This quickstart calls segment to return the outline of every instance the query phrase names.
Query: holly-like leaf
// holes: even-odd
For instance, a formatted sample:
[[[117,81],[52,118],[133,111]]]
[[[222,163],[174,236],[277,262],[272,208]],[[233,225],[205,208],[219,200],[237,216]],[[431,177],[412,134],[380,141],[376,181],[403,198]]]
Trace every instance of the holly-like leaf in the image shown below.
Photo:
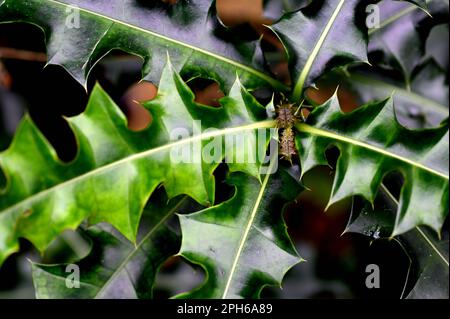
[[[146,129],[135,133],[128,129],[126,118],[120,110],[99,86],[94,89],[85,112],[78,116],[67,119],[76,137],[79,155],[70,163],[61,162],[53,149],[28,116],[23,120],[9,149],[0,154],[0,165],[8,182],[0,197],[0,265],[8,255],[18,250],[18,237],[28,238],[41,252],[62,230],[75,228],[86,218],[93,224],[105,221],[110,223],[131,241],[135,239],[142,210],[150,195],[157,186],[163,184],[170,198],[184,193],[207,207],[214,203],[214,181],[213,172],[226,155],[230,171],[242,171],[259,178],[259,167],[266,149],[267,128],[275,126],[273,120],[267,120],[266,110],[236,81],[228,96],[222,100],[222,108],[212,108],[199,105],[194,102],[194,95],[168,62],[162,74],[157,98],[144,105],[152,113],[153,123]],[[202,155],[202,147],[217,140],[212,151],[214,156],[207,160]],[[241,143],[223,143],[223,139],[239,140]],[[257,144],[256,130],[263,141]],[[203,132],[215,126],[215,131]],[[256,149],[256,145],[261,145],[261,149]]]
[[[325,152],[331,146],[337,146],[340,152],[336,167],[336,171],[329,205],[350,196],[360,195],[373,203],[379,186],[385,174],[396,170],[400,171],[405,178],[394,226],[393,235],[401,234],[419,225],[428,225],[439,233],[448,212],[449,179],[448,124],[446,123],[437,128],[413,131],[401,126],[395,118],[393,100],[389,99],[365,105],[348,114],[341,112],[336,94],[330,100],[313,110],[306,122],[296,125],[298,132],[296,140],[302,165],[303,174],[315,166],[328,164]]]
[[[384,77],[373,72],[357,71],[352,71],[349,76],[343,76],[340,80],[358,95],[361,103],[368,103],[375,100],[380,100],[392,94],[396,110],[396,115],[402,125],[415,129],[431,127],[436,127],[449,116],[449,106],[448,102],[449,90],[446,80],[445,74],[436,64],[433,60],[430,60],[419,68],[417,73],[413,76],[410,90],[404,88],[403,84],[395,81],[389,80]]]
[[[445,1],[429,1],[430,13],[426,10],[420,10],[417,6],[424,9],[424,6],[418,4],[414,1],[408,1],[417,5],[413,5],[403,2],[395,2],[384,0],[377,4],[381,20],[379,25],[369,29],[369,53],[381,53],[381,59],[377,58],[378,61],[370,61],[374,64],[377,63],[384,67],[388,67],[400,70],[404,79],[404,83],[403,88],[410,89],[412,78],[417,67],[423,63],[427,58],[426,45],[425,41],[428,37],[432,28],[442,22],[443,18],[433,18],[436,16],[448,14],[448,1],[445,6]]]
[[[174,4],[158,1],[118,0],[3,0],[0,4],[0,22],[27,22],[38,26],[45,32],[49,59],[49,63],[63,66],[78,82],[85,86],[89,73],[94,65],[112,49],[118,49],[140,56],[144,61],[143,78],[158,83],[164,65],[167,52],[169,52],[175,69],[190,75],[200,75],[214,79],[229,89],[238,73],[242,82],[251,88],[267,84],[283,90],[283,85],[266,74],[260,67],[252,63],[257,42],[244,42],[223,26],[216,14],[215,1],[207,0],[181,0]]]
[[[363,30],[359,28],[355,20],[355,14],[358,4],[357,0],[340,0],[338,1],[314,1],[307,7],[295,12],[285,14],[279,21],[270,27],[279,37],[286,49],[290,64],[290,68],[292,75],[292,80],[295,85],[293,95],[294,100],[299,101],[305,88],[309,86],[321,75],[335,66],[342,65],[357,61],[367,61],[367,41]]]
[[[383,52],[384,56],[383,62],[387,65],[400,68],[404,77],[405,85],[407,88],[411,81],[411,75],[416,66],[420,63],[424,53],[424,47],[416,29],[417,25],[413,15],[411,13],[417,10],[415,6],[409,4],[384,0],[376,5],[380,8],[381,20],[379,28],[372,28],[369,32],[370,37],[369,48],[370,52],[378,51]]]
[[[403,240],[407,243],[407,252],[416,265],[419,275],[412,290],[410,290],[406,298],[411,299],[449,299],[449,244],[448,237],[444,240],[440,240],[426,228],[418,227],[416,232],[406,233]]]
[[[397,243],[401,245],[411,262],[410,268],[407,272],[407,276],[402,297],[417,299],[449,299],[449,249],[448,238],[439,240],[435,234],[431,232],[425,227],[419,226],[395,238]],[[359,233],[376,239],[389,237],[392,232],[395,218],[395,214],[398,208],[398,201],[383,184],[376,199],[374,207],[369,203],[357,199],[353,204],[351,217],[346,229],[345,233]]]
[[[80,271],[80,287],[76,289],[66,287],[66,280],[69,274],[66,270],[69,265],[48,265],[32,263],[33,279],[36,295],[40,299],[66,299],[70,298],[83,299],[91,298],[104,299],[146,299],[152,297],[152,289],[157,272],[161,264],[168,258],[176,253],[179,248],[180,240],[179,236],[170,229],[165,223],[183,208],[188,199],[185,195],[167,202],[167,198],[161,196],[157,202],[153,201],[147,205],[145,215],[146,229],[139,237],[143,237],[138,244],[134,245],[119,234],[107,224],[93,226],[86,231],[85,236],[92,241],[92,250],[87,257],[75,264]]]
[[[287,170],[279,169],[277,173],[265,175],[262,184],[252,177],[239,173],[232,174],[228,179],[228,183],[235,186],[235,193],[232,198],[221,204],[190,215],[179,215],[182,232],[182,243],[180,254],[190,261],[200,265],[204,268],[207,274],[207,279],[202,286],[188,293],[183,294],[177,297],[196,298],[257,298],[265,285],[280,285],[285,273],[294,265],[301,261],[286,232],[286,227],[282,218],[282,211],[286,202],[294,200],[302,189],[297,182],[298,177],[293,177]]]

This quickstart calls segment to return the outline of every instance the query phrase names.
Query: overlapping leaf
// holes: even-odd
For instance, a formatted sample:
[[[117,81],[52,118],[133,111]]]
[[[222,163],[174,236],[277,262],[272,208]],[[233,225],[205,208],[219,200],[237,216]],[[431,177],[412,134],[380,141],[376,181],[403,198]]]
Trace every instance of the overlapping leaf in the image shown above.
[[[169,257],[175,254],[179,247],[180,238],[165,224],[175,213],[180,211],[188,199],[184,195],[167,203],[167,198],[163,197],[159,198],[157,202],[151,202],[146,208],[146,226],[139,244],[135,246],[107,225],[93,226],[84,233],[92,242],[92,250],[87,257],[76,263],[80,270],[80,287],[76,289],[71,289],[66,286],[66,280],[69,275],[66,271],[67,265],[46,265],[33,263],[33,280],[37,298],[43,299],[50,298],[62,299],[75,298],[80,299],[84,298],[131,299],[137,298],[144,299],[152,297],[152,289],[157,271],[162,263]]]
[[[295,12],[285,14],[280,20],[271,27],[280,38],[286,48],[292,74],[292,80],[295,85],[293,96],[293,100],[299,100],[304,89],[312,84],[322,74],[333,66],[342,65],[357,61],[367,61],[367,45],[364,30],[358,27],[355,20],[355,14],[358,4],[357,0],[340,0],[338,1],[314,1],[307,7]]]
[[[272,85],[279,89],[283,89],[283,85],[265,74],[260,66],[253,64],[256,42],[248,43],[236,37],[223,26],[216,14],[215,1],[205,0],[186,1],[182,0],[173,5],[160,1],[120,0],[5,0],[0,2],[0,22],[13,22],[17,21],[35,24],[44,30],[46,35],[49,63],[62,65],[77,81],[84,85],[90,71],[95,63],[112,49],[119,49],[142,57],[145,62],[143,73],[145,79],[158,83],[164,64],[166,52],[170,53],[174,67],[178,71],[182,70],[190,74],[210,77],[229,88],[233,83],[236,73],[249,88],[264,85]]]
[[[402,297],[417,299],[449,299],[449,268],[448,253],[449,247],[447,234],[445,235],[446,239],[439,240],[436,235],[432,233],[425,227],[418,226],[396,238],[397,243],[401,245],[411,262],[409,269],[406,269],[407,276]],[[359,233],[376,239],[390,236],[393,230],[393,226],[395,218],[395,213],[398,208],[398,202],[383,185],[375,202],[375,208],[367,202],[363,203],[358,199],[354,204],[352,210],[352,215],[346,230],[347,233]]]
[[[357,93],[362,103],[367,103],[371,101],[383,99],[383,98],[392,94],[396,109],[396,114],[401,124],[415,129],[438,126],[444,119],[448,118],[449,112],[448,96],[449,90],[446,81],[445,73],[439,68],[433,60],[429,60],[424,64],[412,78],[409,90],[404,88],[403,84],[388,79],[382,80],[387,77],[380,76],[373,72],[357,71],[351,72],[349,76],[345,76],[341,78],[342,82],[348,85],[350,89]]]
[[[25,237],[42,251],[54,237],[67,228],[75,228],[87,217],[91,223],[109,222],[131,241],[135,238],[142,210],[149,196],[158,185],[163,184],[170,198],[182,194],[188,195],[203,205],[211,205],[214,201],[214,178],[212,174],[223,157],[245,159],[241,163],[229,160],[230,171],[243,171],[254,176],[259,176],[260,157],[255,154],[256,137],[252,133],[261,127],[263,133],[274,123],[266,118],[266,110],[236,81],[228,97],[224,99],[222,108],[213,108],[197,105],[192,92],[168,63],[162,74],[157,98],[146,105],[154,117],[151,126],[139,133],[128,130],[125,116],[99,86],[93,90],[86,112],[67,120],[75,134],[78,146],[78,155],[72,163],[62,163],[57,157],[56,153],[28,117],[23,120],[9,149],[0,154],[0,165],[7,179],[7,185],[0,196],[0,264],[10,254],[18,249],[18,237]],[[241,135],[241,147],[228,143],[218,143],[219,157],[206,162],[201,155],[202,147],[215,136],[234,138]],[[202,134],[204,129],[213,127],[218,129]],[[185,138],[179,140],[179,133],[185,133]],[[265,154],[265,143],[261,151]]]
[[[179,216],[182,230],[182,243],[180,254],[192,262],[199,264],[207,271],[207,280],[202,286],[190,292],[179,296],[189,298],[257,298],[264,285],[281,285],[281,281],[289,268],[301,261],[286,232],[286,227],[282,219],[282,211],[286,202],[294,200],[301,190],[296,177],[284,169],[279,169],[276,174],[266,174],[261,185],[255,178],[239,173],[233,174],[228,178],[228,182],[235,187],[235,193],[231,199],[217,206],[192,214]]]
[[[432,18],[415,6],[399,2],[383,1],[377,4],[381,15],[381,26],[369,30],[370,40],[369,49],[374,56],[383,57],[371,59],[372,64],[378,63],[378,68],[371,67],[364,70],[352,70],[348,76],[343,79],[359,96],[363,104],[376,99],[381,99],[393,93],[396,109],[396,113],[400,122],[410,128],[416,128],[435,127],[444,119],[448,117],[448,86],[445,69],[445,60],[448,56],[448,47],[441,39],[437,40],[436,36],[445,32],[446,25],[438,24],[441,19],[436,17],[448,10],[448,2],[446,10],[442,8],[443,2],[439,1],[430,1],[430,13],[437,16]],[[399,70],[403,79],[397,80],[391,73],[382,72],[381,68]],[[419,28],[425,20],[429,26],[425,28]]]
[[[396,2],[385,0],[377,4],[381,17],[381,21],[379,26],[369,30],[369,52],[377,52],[382,54],[381,64],[386,67],[392,67],[400,70],[403,75],[404,81],[403,87],[407,89],[410,88],[415,69],[423,62],[426,57],[426,47],[424,39],[430,32],[429,27],[420,28],[423,21],[428,19],[428,24],[432,26],[439,23],[440,19],[431,18],[425,11],[419,10],[416,6],[400,2]],[[430,10],[432,15],[443,14],[443,10],[441,6],[446,1],[429,1],[431,8]],[[448,1],[446,10],[448,16]]]
[[[448,151],[448,123],[434,129],[412,131],[401,126],[395,116],[392,98],[366,105],[348,114],[341,112],[336,94],[327,102],[313,111],[306,122],[296,125],[299,132],[296,139],[302,165],[303,174],[315,166],[327,164],[325,152],[332,144],[340,149],[340,156],[336,165],[336,173],[329,205],[349,196],[360,195],[373,202],[379,186],[385,174],[391,171],[400,171],[406,179],[403,186],[393,232],[394,235],[403,233],[419,225],[427,225],[439,232],[448,213],[449,184],[448,179],[449,162]]]
[[[274,0],[264,0],[264,16],[274,20],[278,20],[284,13],[289,12],[295,11],[308,5],[312,1],[308,0],[288,0],[284,1]]]

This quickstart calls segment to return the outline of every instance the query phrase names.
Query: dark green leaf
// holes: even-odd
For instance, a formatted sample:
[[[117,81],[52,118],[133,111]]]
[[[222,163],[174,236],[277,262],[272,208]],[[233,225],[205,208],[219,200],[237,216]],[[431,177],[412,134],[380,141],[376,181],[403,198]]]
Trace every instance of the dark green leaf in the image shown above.
[[[301,190],[296,178],[283,169],[279,169],[277,174],[266,174],[261,185],[255,178],[238,173],[232,175],[228,178],[228,182],[235,187],[235,193],[231,199],[217,206],[189,215],[181,215],[180,220],[182,231],[182,245],[180,254],[192,262],[201,265],[207,273],[207,280],[201,287],[178,297],[195,298],[257,298],[264,285],[281,285],[281,281],[289,268],[301,261],[286,232],[286,227],[282,218],[282,211],[285,203],[296,198]]]
[[[427,225],[439,232],[448,213],[449,180],[448,129],[447,122],[438,128],[413,131],[405,128],[398,123],[395,117],[392,99],[365,105],[348,114],[341,112],[336,94],[328,102],[312,111],[306,122],[296,125],[299,132],[296,139],[302,165],[303,174],[315,166],[328,164],[325,152],[331,146],[337,146],[340,152],[329,205],[345,198],[355,195],[360,195],[373,202],[379,186],[386,173],[399,170],[405,178],[395,222],[393,235],[401,234],[419,225]]]
[[[396,109],[396,115],[401,124],[414,129],[437,126],[448,117],[449,113],[448,95],[449,91],[444,72],[438,67],[434,61],[430,60],[423,65],[419,67],[417,73],[413,76],[410,90],[404,88],[403,84],[392,81],[380,76],[373,72],[366,72],[352,71],[349,76],[342,77],[341,80],[349,86],[349,88],[358,94],[361,103],[368,103],[371,101],[384,99],[387,96],[392,95]]]
[[[254,132],[260,128],[263,133],[275,123],[267,118],[265,109],[236,81],[228,97],[224,98],[222,108],[212,108],[199,105],[194,102],[194,95],[169,63],[162,73],[158,97],[145,105],[153,115],[152,125],[143,131],[135,132],[128,129],[125,116],[100,87],[94,88],[86,112],[67,120],[75,134],[79,149],[76,159],[70,163],[64,163],[59,160],[54,150],[27,116],[21,124],[9,149],[0,154],[0,164],[8,182],[0,197],[0,265],[8,255],[18,250],[18,237],[28,238],[41,252],[54,237],[66,229],[74,229],[86,218],[93,224],[105,221],[110,223],[132,242],[135,238],[142,210],[150,195],[158,185],[163,184],[170,198],[182,194],[188,195],[206,207],[214,202],[214,181],[213,172],[224,156],[244,159],[243,163],[230,160],[228,164],[231,171],[241,171],[259,177],[260,156],[249,152],[249,147],[257,144]],[[192,154],[215,137],[230,137],[243,136],[242,147],[225,143],[219,145],[219,158],[207,163],[200,154],[198,161],[194,158],[190,161],[173,161],[171,155],[176,154]],[[178,136],[171,136],[176,130],[183,130],[188,136],[180,141]],[[203,133],[204,129],[213,127],[218,130]],[[265,143],[262,150],[265,155]]]
[[[92,226],[84,235],[92,241],[92,250],[88,256],[76,264],[80,270],[80,288],[74,289],[66,287],[66,279],[70,273],[65,272],[67,265],[47,265],[32,263],[33,279],[37,298],[44,299],[49,298],[53,299],[82,298],[132,299],[137,298],[143,299],[152,297],[152,289],[157,271],[162,263],[169,257],[175,254],[179,248],[180,238],[164,223],[177,212],[180,212],[188,197],[183,196],[168,203],[166,198],[161,198],[156,202],[150,202],[146,209],[146,220],[149,224],[138,245],[134,245],[107,225]]]
[[[248,87],[256,87],[267,84],[283,90],[284,86],[263,72],[261,68],[252,64],[257,42],[248,43],[235,38],[219,20],[216,14],[215,1],[205,0],[180,0],[173,5],[158,1],[114,0],[5,0],[0,2],[0,22],[26,22],[39,26],[46,34],[49,63],[61,65],[79,82],[85,86],[89,73],[96,62],[113,49],[119,49],[142,57],[144,61],[143,78],[158,83],[166,58],[169,51],[175,69],[189,74],[210,77],[229,88],[232,84],[237,73]],[[79,25],[76,17],[79,13]]]
[[[356,24],[354,16],[358,1],[354,0],[341,0],[337,1],[314,1],[307,7],[296,12],[286,14],[276,23],[271,27],[280,38],[286,49],[289,58],[292,80],[295,85],[293,96],[294,101],[300,100],[303,90],[312,84],[315,80],[332,66],[343,65],[357,61],[367,61],[367,45],[364,33]]]
[[[405,290],[402,295],[415,299],[449,299],[449,248],[448,239],[443,240],[439,240],[434,233],[430,232],[427,228],[419,226],[397,237],[396,240],[401,246],[409,257],[411,264],[407,279],[405,283]],[[398,208],[398,202],[391,194],[384,185],[382,186],[376,199],[374,208],[368,202],[362,203],[358,200],[353,206],[351,218],[346,230],[347,233],[360,233],[375,239],[387,237],[392,233],[395,217],[395,213]]]
[[[417,8],[413,5],[403,3],[384,0],[378,4],[380,8],[381,19],[380,28],[374,28],[369,31],[370,38],[369,45],[369,51],[379,51],[384,53],[384,57],[383,61],[385,64],[401,70],[404,77],[405,86],[409,88],[412,73],[415,68],[421,61],[424,54],[424,47],[421,39],[416,29],[417,25],[412,13],[416,12]]]

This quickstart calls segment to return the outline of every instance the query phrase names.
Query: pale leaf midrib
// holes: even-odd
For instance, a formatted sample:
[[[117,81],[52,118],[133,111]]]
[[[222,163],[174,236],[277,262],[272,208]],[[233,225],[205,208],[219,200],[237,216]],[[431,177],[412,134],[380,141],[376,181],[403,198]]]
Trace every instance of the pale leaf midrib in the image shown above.
[[[131,259],[140,249],[145,242],[163,225],[168,218],[172,216],[177,209],[184,203],[187,198],[185,195],[173,208],[168,211],[158,223],[147,232],[147,233],[135,248],[131,250],[117,268],[113,272],[106,282],[101,286],[99,290],[96,294],[94,298],[98,298],[105,290],[109,285],[120,273],[126,266]]]
[[[380,23],[380,26],[377,28],[373,28],[369,30],[368,31],[369,36],[386,27],[395,22],[401,18],[417,10],[421,10],[425,12],[426,14],[430,14],[429,13],[420,7],[414,4],[409,4],[411,5],[401,10]],[[427,0],[427,4],[431,3],[434,0]]]
[[[29,203],[32,205],[35,202],[46,196],[58,188],[67,186],[96,175],[123,164],[131,162],[135,160],[147,157],[170,149],[179,146],[202,140],[226,135],[227,134],[234,134],[245,131],[263,128],[273,128],[277,124],[272,120],[268,120],[246,125],[223,129],[197,135],[170,143],[142,152],[131,155],[119,160],[100,167],[48,188],[32,195],[0,211],[1,214],[5,214]]]
[[[438,256],[446,265],[448,268],[449,264],[449,263],[442,253],[440,251],[428,237],[421,229],[420,226],[416,226],[415,229],[424,239],[430,246],[432,249]],[[386,186],[385,186],[382,182],[381,187],[386,194],[387,194],[389,198],[397,207],[399,206],[399,202],[398,201],[392,194]]]
[[[249,66],[209,51],[169,37],[163,35],[149,30],[144,29],[135,25],[103,15],[97,12],[86,9],[69,4],[60,2],[56,0],[44,0],[51,3],[83,12],[100,18],[105,19],[110,21],[136,30],[150,35],[164,40],[165,41],[170,42],[176,45],[181,46],[214,58],[223,62],[227,63],[254,75],[254,76],[258,77],[271,84],[275,88],[285,90],[286,86],[277,80],[266,74]]]
[[[326,25],[313,49],[306,62],[298,78],[294,89],[293,96],[294,100],[300,100],[301,95],[303,91],[304,85],[312,67],[330,31],[342,8],[346,0],[338,0],[340,1],[334,11]]]
[[[269,179],[271,176],[271,174],[266,174],[251,213],[246,226],[242,235],[240,239],[239,245],[235,255],[233,259],[233,263],[228,276],[222,297],[222,299],[226,299],[230,288],[240,258],[246,242],[256,216],[264,194],[266,190]],[[271,171],[276,161],[272,160],[270,165],[268,169],[269,173]]]
[[[422,164],[409,159],[387,151],[376,146],[345,136],[337,134],[337,133],[314,127],[304,123],[296,124],[296,128],[301,132],[333,139],[338,140],[345,143],[359,146],[389,157],[394,158],[410,165],[429,172],[444,179],[449,180],[449,176],[426,166]]]
[[[378,86],[381,90],[383,89],[390,90],[394,92],[394,96],[397,95],[406,99],[413,101],[419,105],[423,105],[424,104],[432,109],[437,113],[447,116],[449,115],[449,111],[447,107],[439,103],[424,96],[418,94],[412,91],[407,90],[395,85],[375,79],[359,73],[351,73],[351,79],[364,84],[374,86]]]

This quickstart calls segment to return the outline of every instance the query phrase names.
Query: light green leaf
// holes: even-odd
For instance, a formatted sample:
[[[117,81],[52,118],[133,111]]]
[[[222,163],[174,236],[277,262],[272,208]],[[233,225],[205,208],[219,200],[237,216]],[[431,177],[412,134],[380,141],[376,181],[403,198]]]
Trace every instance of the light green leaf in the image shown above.
[[[80,269],[80,287],[76,289],[66,287],[66,280],[70,273],[66,271],[68,265],[47,265],[32,263],[33,279],[37,299],[69,299],[85,299],[89,298],[108,299],[132,299],[136,298],[145,299],[152,297],[152,289],[157,272],[161,264],[168,258],[176,253],[179,247],[180,238],[165,224],[173,215],[181,210],[187,201],[187,196],[182,196],[167,203],[167,198],[163,197],[159,198],[157,202],[151,202],[147,205],[145,214],[148,225],[139,243],[135,245],[128,241],[106,224],[91,227],[85,232],[85,236],[92,241],[92,250],[88,256],[75,264]]]
[[[7,179],[7,184],[0,197],[0,264],[12,253],[18,250],[18,237],[28,238],[41,252],[64,229],[74,229],[86,218],[93,224],[105,221],[110,223],[131,241],[135,239],[142,210],[150,195],[157,186],[163,184],[170,198],[184,193],[206,206],[214,203],[214,171],[224,157],[244,159],[242,163],[229,162],[230,171],[242,171],[259,177],[260,158],[254,152],[265,152],[265,140],[261,150],[256,150],[256,129],[266,134],[266,129],[275,126],[273,120],[267,120],[266,110],[236,81],[228,97],[224,99],[222,108],[212,108],[199,105],[194,102],[194,95],[169,63],[162,73],[158,97],[145,105],[152,114],[153,122],[146,130],[135,132],[128,129],[125,116],[98,85],[93,91],[86,111],[78,116],[67,119],[75,135],[79,149],[76,159],[70,163],[63,163],[58,159],[55,151],[29,118],[25,118],[19,128],[10,148],[0,154],[0,165]],[[242,146],[220,142],[217,159],[206,162],[203,157],[188,159],[172,158],[173,154],[200,154],[194,152],[210,142],[215,137],[226,137],[231,139],[242,136]],[[170,136],[181,129],[187,136],[179,141],[179,136]],[[217,130],[204,132],[206,128],[213,128]]]

